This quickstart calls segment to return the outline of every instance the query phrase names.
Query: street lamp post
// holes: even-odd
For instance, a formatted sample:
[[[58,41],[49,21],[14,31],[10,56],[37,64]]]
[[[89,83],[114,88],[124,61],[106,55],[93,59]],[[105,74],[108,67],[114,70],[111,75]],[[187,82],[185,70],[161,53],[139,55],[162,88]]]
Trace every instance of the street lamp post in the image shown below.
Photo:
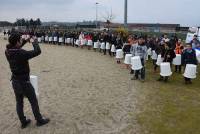
[[[95,5],[96,3],[96,29],[98,25],[98,4],[100,3],[96,2]]]
[[[128,1],[126,0],[124,2],[124,27],[128,28],[127,27],[127,10],[128,6],[126,5],[128,5]]]

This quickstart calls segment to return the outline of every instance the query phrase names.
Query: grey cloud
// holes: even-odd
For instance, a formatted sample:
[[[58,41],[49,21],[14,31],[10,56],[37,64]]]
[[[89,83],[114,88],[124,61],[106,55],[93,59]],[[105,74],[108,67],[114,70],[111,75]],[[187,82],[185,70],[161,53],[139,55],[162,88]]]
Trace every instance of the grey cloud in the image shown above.
[[[95,20],[95,2],[97,1],[100,3],[98,7],[99,15],[99,19],[103,21],[102,17],[105,11],[109,11],[112,9],[113,13],[116,17],[114,21],[117,22],[123,22],[123,15],[124,13],[123,8],[124,4],[124,0],[17,0],[19,1],[13,0],[5,0],[1,2],[0,9],[0,20],[4,20],[15,21],[16,17],[18,18],[23,17],[40,17],[42,20],[47,21],[55,20],[58,21],[74,21],[91,20]],[[183,25],[200,25],[200,15],[198,12],[200,1],[198,0],[128,0],[128,22],[159,23],[179,23]]]

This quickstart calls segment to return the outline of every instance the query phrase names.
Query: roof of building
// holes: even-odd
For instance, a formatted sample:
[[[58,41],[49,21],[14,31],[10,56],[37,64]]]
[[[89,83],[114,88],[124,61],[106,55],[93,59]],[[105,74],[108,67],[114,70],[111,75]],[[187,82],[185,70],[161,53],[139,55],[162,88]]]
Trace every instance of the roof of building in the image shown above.
[[[130,23],[129,22],[128,27],[160,27],[173,28],[180,27],[180,24],[167,24],[153,23]]]

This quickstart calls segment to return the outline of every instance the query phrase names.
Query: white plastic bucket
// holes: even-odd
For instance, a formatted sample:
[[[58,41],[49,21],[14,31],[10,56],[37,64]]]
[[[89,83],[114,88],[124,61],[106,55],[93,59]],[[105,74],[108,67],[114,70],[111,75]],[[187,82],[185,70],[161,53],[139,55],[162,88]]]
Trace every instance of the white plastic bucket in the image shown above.
[[[131,64],[131,60],[132,54],[126,54],[125,58],[124,63],[130,65]]]
[[[57,42],[57,37],[54,37],[54,42]]]
[[[36,96],[39,96],[38,83],[38,77],[33,75],[30,76],[30,81],[35,91]]]
[[[111,48],[111,52],[116,52],[116,48],[114,44],[113,44]]]
[[[160,64],[160,71],[161,69],[160,75],[164,77],[167,76],[171,76],[172,74],[171,67],[169,62],[164,62]]]
[[[63,42],[63,38],[61,36],[59,39],[59,43],[62,43]]]
[[[81,40],[81,45],[84,46],[82,45],[86,45],[86,40],[84,39]]]
[[[80,40],[76,40],[76,43],[75,44],[79,46],[80,44]]]
[[[87,45],[90,46],[94,45],[93,44],[92,40],[88,40],[88,41]]]
[[[45,36],[45,40],[46,42],[49,41],[49,37],[47,36]]]
[[[41,40],[41,37],[38,37],[38,41],[40,44]]]
[[[73,44],[73,38],[70,38],[70,43]]]
[[[69,44],[70,44],[71,40],[72,39],[68,38],[67,39],[66,43]]]
[[[106,50],[110,50],[110,43],[107,42],[106,45]]]
[[[181,55],[180,54],[176,54],[176,56],[173,60],[173,65],[181,65]]]
[[[106,48],[106,47],[105,43],[101,43],[101,49],[105,50]]]
[[[161,55],[158,55],[157,62],[156,63],[159,67],[163,61],[163,57],[162,59]]]
[[[94,48],[97,49],[99,48],[99,42],[95,42],[94,44]]]
[[[117,51],[116,49],[116,58],[118,59],[122,59],[123,57],[123,53],[122,49],[118,49]]]
[[[132,71],[133,70],[139,70],[143,68],[140,57],[139,56],[135,56],[131,58]]]
[[[41,41],[44,41],[45,37],[43,35],[41,38]]]
[[[187,78],[194,79],[196,78],[197,69],[197,65],[191,64],[187,64],[185,70],[184,74],[182,75]]]
[[[50,42],[54,39],[52,37],[49,37],[49,42]]]
[[[147,54],[146,56],[146,61],[150,60],[149,59],[149,56]]]
[[[66,45],[67,41],[67,38],[64,38],[64,42]]]
[[[147,51],[147,55],[150,56],[152,55],[152,49],[150,47]]]
[[[152,52],[152,56],[151,57],[153,60],[157,60],[158,56],[155,51],[154,49]]]

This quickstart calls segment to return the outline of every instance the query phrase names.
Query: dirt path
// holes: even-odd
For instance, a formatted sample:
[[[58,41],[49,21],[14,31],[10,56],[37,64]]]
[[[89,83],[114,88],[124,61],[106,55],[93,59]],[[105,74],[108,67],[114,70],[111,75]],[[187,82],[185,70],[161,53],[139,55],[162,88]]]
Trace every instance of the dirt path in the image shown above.
[[[135,134],[140,132],[134,114],[136,110],[135,104],[137,103],[137,92],[134,87],[132,81],[130,85],[129,70],[124,69],[122,65],[117,65],[114,59],[108,56],[104,56],[98,52],[89,51],[85,49],[75,48],[63,46],[54,46],[41,44],[42,51],[42,55],[30,61],[31,69],[31,74],[39,76],[39,90],[40,96],[39,101],[41,110],[44,115],[51,118],[51,123],[48,125],[39,129],[35,127],[35,120],[29,128],[22,131],[19,127],[19,122],[15,110],[15,100],[13,92],[9,82],[10,74],[7,61],[6,60],[4,54],[5,45],[7,41],[0,39],[0,92],[1,90],[0,97],[0,131],[4,134],[59,134]],[[25,107],[24,107],[26,115],[33,120],[31,109],[27,99],[25,99]],[[30,49],[32,45],[27,45],[26,48]]]

